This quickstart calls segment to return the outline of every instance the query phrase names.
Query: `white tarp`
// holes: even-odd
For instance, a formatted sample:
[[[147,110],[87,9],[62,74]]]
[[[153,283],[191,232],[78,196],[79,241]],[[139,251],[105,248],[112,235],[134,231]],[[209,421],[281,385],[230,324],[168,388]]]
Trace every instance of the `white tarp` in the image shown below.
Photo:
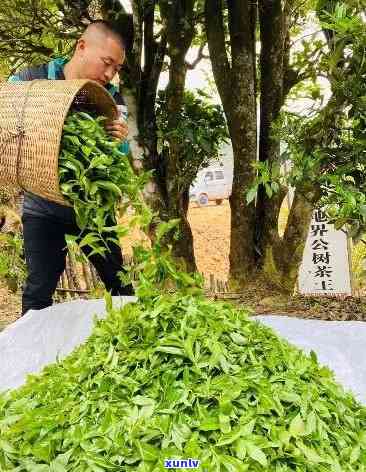
[[[26,314],[0,333],[0,391],[20,386],[25,382],[27,374],[40,372],[43,367],[67,356],[89,336],[92,330],[94,315],[100,318],[105,318],[105,303],[103,298],[94,300],[77,300],[55,305],[42,310],[30,310]],[[116,307],[120,306],[128,301],[133,301],[136,297],[113,297],[113,302]]]
[[[284,316],[257,316],[256,318],[271,328],[281,336],[307,353],[313,350],[316,354],[320,364],[328,366],[334,373],[336,379],[346,390],[350,390],[360,402],[366,405],[366,364],[363,360],[366,342],[366,322],[356,321],[328,321],[309,319],[302,319]]]
[[[94,314],[101,318],[105,317],[104,299],[97,300],[79,300],[56,305],[43,310],[31,311],[0,333],[0,391],[20,386],[25,382],[27,374],[40,372],[43,367],[66,356],[90,335],[93,325]],[[281,316],[258,316],[253,318],[273,328],[278,334],[306,352],[314,351],[317,355],[320,363],[329,367],[334,371],[336,378],[347,390],[351,390],[361,403],[366,404],[366,363],[362,361],[364,357],[364,347],[366,343],[366,322],[339,322],[303,319]],[[113,297],[113,303],[117,306],[136,299],[133,297]]]

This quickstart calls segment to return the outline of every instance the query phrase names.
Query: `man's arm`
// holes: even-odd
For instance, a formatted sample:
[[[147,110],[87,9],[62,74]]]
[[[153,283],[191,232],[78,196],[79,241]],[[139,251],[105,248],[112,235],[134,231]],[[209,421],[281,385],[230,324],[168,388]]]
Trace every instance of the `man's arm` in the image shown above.
[[[120,93],[117,88],[113,86],[112,88],[114,89],[114,93],[113,94],[111,89],[110,92],[114,99],[117,105],[122,105],[127,108],[127,105],[123,97]],[[143,163],[141,159],[142,158],[134,158],[134,156],[130,156],[132,157],[132,164],[136,172],[139,172],[143,167]],[[124,140],[120,145],[119,147],[120,151],[124,153],[125,154],[129,154],[131,150],[129,144],[127,140]]]
[[[106,130],[113,136],[121,140],[121,144],[119,146],[119,150],[125,154],[129,154],[130,148],[128,142],[125,138],[127,138],[128,130],[127,122],[122,122],[119,120],[117,120],[106,126]],[[108,90],[110,94],[111,94],[117,105],[121,105],[126,106],[124,100],[117,87],[113,85],[109,85]]]

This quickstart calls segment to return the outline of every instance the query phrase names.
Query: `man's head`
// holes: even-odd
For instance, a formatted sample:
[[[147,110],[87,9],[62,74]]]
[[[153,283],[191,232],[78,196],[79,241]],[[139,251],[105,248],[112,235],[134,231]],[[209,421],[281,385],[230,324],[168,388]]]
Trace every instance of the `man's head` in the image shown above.
[[[86,29],[78,41],[76,47],[72,60],[77,78],[89,79],[94,80],[104,85],[110,81],[120,69],[125,59],[125,44],[123,39],[119,33],[107,22],[99,20],[90,24]]]

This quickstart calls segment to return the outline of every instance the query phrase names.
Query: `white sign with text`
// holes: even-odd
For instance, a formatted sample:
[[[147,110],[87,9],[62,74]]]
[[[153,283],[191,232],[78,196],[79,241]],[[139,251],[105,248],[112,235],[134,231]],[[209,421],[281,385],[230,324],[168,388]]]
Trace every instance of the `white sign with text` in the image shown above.
[[[299,293],[309,295],[330,295],[337,296],[352,295],[350,265],[349,260],[347,235],[342,230],[335,230],[333,225],[329,223],[326,214],[321,209],[317,209],[313,213],[308,235],[304,251],[303,260],[299,272]]]

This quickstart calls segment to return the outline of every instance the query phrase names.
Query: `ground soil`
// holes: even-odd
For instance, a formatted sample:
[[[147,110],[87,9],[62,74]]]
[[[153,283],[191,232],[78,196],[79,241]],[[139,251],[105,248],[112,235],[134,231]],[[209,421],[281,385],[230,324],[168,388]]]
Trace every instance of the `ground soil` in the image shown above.
[[[18,293],[15,294],[8,290],[6,284],[0,280],[0,330],[6,325],[11,323],[17,319],[20,315],[20,294]]]
[[[273,314],[335,320],[366,320],[366,296],[350,297],[344,300],[337,300],[330,298],[311,298],[298,296],[286,297],[274,289],[257,281],[253,285],[249,285],[244,294],[238,299],[231,300],[232,303],[247,307],[254,313],[261,314]],[[198,270],[208,278],[212,273],[217,280],[227,280],[229,267],[230,227],[230,210],[228,202],[224,201],[219,207],[214,203],[202,208],[191,205],[188,217],[193,230],[195,254]],[[20,307],[20,293],[14,294],[7,289],[4,283],[0,282],[0,326],[10,323],[19,317]],[[132,245],[143,236],[135,229],[132,234],[123,240],[123,247],[126,254],[130,254]]]

